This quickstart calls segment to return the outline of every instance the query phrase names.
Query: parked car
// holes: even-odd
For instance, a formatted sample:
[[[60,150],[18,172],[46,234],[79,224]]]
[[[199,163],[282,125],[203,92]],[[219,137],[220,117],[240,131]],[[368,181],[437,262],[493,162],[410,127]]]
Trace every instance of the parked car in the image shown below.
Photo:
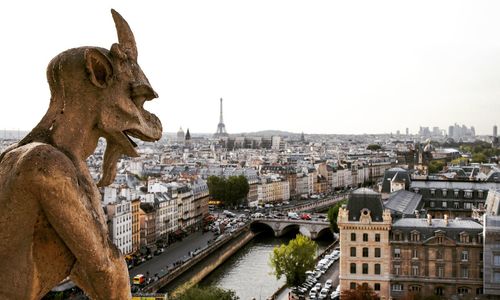
[[[318,299],[326,299],[326,298],[328,295],[328,289],[324,288],[322,289],[321,289],[320,293],[319,291]]]
[[[325,285],[324,287],[328,289],[329,289],[331,288],[333,283],[332,279],[328,279],[327,281],[326,279]]]

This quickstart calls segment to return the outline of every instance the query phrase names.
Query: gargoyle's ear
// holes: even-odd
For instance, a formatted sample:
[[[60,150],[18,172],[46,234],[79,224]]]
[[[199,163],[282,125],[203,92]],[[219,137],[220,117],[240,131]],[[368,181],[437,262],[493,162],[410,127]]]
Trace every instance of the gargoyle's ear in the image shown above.
[[[113,73],[113,68],[109,58],[98,50],[90,48],[85,50],[85,55],[86,67],[89,74],[89,78],[93,84],[100,88],[104,88],[108,87],[111,82]]]

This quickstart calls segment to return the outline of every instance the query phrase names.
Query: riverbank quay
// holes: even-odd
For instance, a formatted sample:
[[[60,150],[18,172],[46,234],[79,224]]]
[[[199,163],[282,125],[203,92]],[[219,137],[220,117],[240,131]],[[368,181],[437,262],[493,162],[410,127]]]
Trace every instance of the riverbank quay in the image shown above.
[[[252,233],[252,237],[248,238],[247,242],[253,238],[253,233],[250,230],[248,225],[237,229],[234,233],[229,234],[225,234],[218,237],[216,241],[212,243],[205,248],[200,250],[195,256],[184,262],[183,262],[153,282],[141,289],[141,291],[148,293],[155,293],[166,286],[185,272],[189,270],[205,259],[208,256],[223,246],[230,242],[236,241],[238,245],[242,235],[246,236]],[[240,248],[245,245],[243,243]],[[230,255],[226,256],[230,258]],[[217,264],[214,269],[218,266]]]
[[[201,270],[197,271],[193,277],[187,282],[178,288],[171,294],[175,297],[177,294],[181,294],[185,291],[202,281],[202,280],[216,269],[243,247],[254,238],[258,234],[248,231],[243,233],[238,237],[233,240],[228,247],[227,251],[223,251],[223,254],[215,257],[215,260],[209,261]]]
[[[275,293],[268,298],[266,299],[273,300],[287,300],[289,299],[289,295],[290,289],[285,283],[283,286],[278,289]],[[319,255],[317,256],[315,261],[316,263],[320,260],[324,258],[328,253],[332,252],[335,248],[339,246],[339,240],[337,239],[329,246]]]

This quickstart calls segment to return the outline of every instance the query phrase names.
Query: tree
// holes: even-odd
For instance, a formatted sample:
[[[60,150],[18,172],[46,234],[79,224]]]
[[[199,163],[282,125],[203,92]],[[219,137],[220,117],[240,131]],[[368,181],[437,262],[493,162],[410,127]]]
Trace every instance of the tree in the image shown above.
[[[477,152],[479,153],[474,153],[472,156],[472,161],[476,163],[483,163],[488,162],[488,156],[481,152]]]
[[[315,265],[315,257],[317,246],[312,240],[305,236],[298,234],[295,239],[290,240],[287,245],[283,244],[274,248],[270,258],[270,263],[273,269],[277,279],[279,279],[284,275],[286,278],[286,284],[289,286],[297,286],[303,283],[306,278],[306,271],[314,269]]]
[[[189,289],[181,295],[175,297],[174,300],[197,300],[201,299],[208,300],[238,300],[239,298],[233,290],[227,290],[217,287],[210,286],[206,287],[193,287]]]
[[[226,206],[236,206],[242,203],[243,199],[245,198],[249,191],[249,186],[248,181],[245,176],[239,175],[241,176],[231,176],[228,178],[213,176],[208,177],[207,184],[209,188],[209,192],[212,198],[222,201]]]
[[[327,215],[328,219],[330,223],[330,227],[332,231],[333,232],[338,233],[339,231],[339,229],[337,225],[337,219],[339,210],[341,206],[347,203],[347,201],[348,200],[344,199],[339,202],[338,202],[333,206],[329,208]]]
[[[380,298],[373,290],[369,285],[365,284],[361,285],[357,284],[356,289],[342,291],[340,299],[345,300],[380,300]]]
[[[383,148],[379,145],[377,144],[370,144],[367,146],[367,150],[376,151],[380,150]]]
[[[432,160],[429,164],[428,168],[428,172],[431,174],[440,172],[444,167],[447,164],[443,161],[441,160]]]

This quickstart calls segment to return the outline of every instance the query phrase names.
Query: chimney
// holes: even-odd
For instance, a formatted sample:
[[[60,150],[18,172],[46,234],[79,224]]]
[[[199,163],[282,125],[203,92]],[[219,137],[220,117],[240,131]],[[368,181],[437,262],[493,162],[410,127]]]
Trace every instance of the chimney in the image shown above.
[[[444,225],[447,226],[448,226],[448,215],[446,214],[444,214]]]
[[[429,214],[427,214],[427,221],[428,225],[432,225],[432,216]]]
[[[415,210],[414,213],[417,219],[419,219],[420,215],[418,210]]]

